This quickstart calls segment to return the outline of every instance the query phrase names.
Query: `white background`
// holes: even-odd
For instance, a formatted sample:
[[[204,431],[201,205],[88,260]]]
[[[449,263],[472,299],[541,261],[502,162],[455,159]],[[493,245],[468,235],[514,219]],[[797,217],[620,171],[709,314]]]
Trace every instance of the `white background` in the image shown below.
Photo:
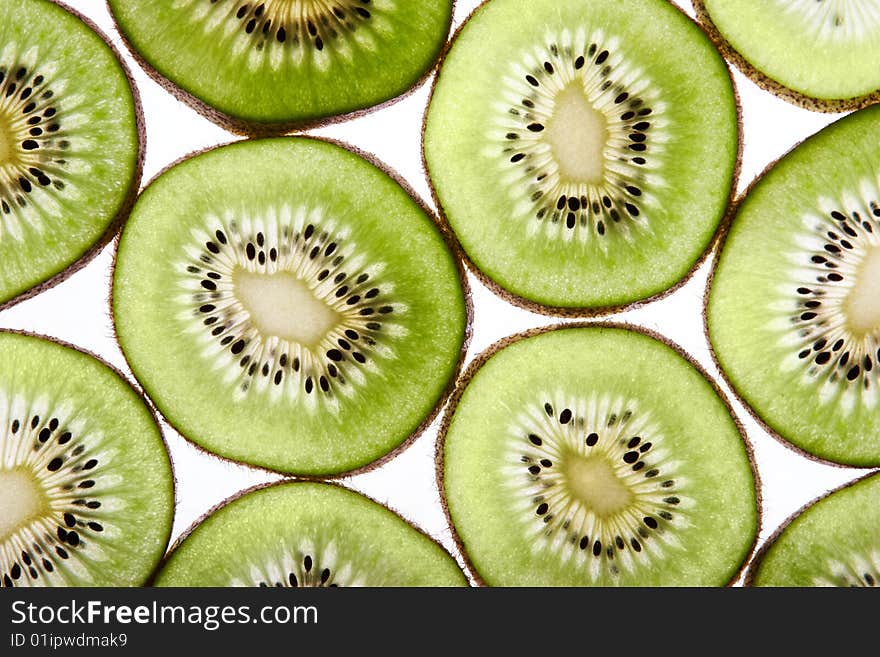
[[[28,330],[59,338],[94,352],[128,373],[125,362],[114,340],[109,311],[111,244],[89,265],[58,286],[0,313],[0,327]],[[115,43],[132,71],[142,99],[147,132],[144,183],[173,161],[190,152],[239,139],[205,119],[175,99],[145,75],[122,46],[104,3],[97,0],[67,0],[68,4],[93,20]],[[736,402],[733,409],[745,425],[748,439],[753,446],[760,475],[764,517],[761,542],[797,508],[828,490],[862,475],[863,471],[820,464],[800,456],[764,432]],[[404,452],[373,472],[345,479],[345,483],[385,503],[427,531],[457,555],[440,503],[434,476],[433,454],[439,419]],[[420,196],[431,205],[429,187],[420,160],[420,129],[432,77],[410,97],[369,115],[311,132],[347,142],[374,154],[404,176]],[[763,91],[734,71],[743,111],[744,160],[738,190],[742,189],[771,162],[838,116],[812,113],[795,107]],[[173,540],[211,507],[246,487],[280,478],[266,472],[235,465],[199,451],[163,423],[178,482]],[[656,330],[684,347],[717,379],[717,370],[711,360],[703,332],[700,309],[711,257],[687,284],[668,297],[643,308],[610,316]],[[498,339],[515,332],[560,321],[516,308],[501,300],[470,276],[475,311],[474,328],[467,361]],[[453,23],[457,27],[478,4],[477,0],[458,0]],[[689,1],[677,3],[693,16]]]

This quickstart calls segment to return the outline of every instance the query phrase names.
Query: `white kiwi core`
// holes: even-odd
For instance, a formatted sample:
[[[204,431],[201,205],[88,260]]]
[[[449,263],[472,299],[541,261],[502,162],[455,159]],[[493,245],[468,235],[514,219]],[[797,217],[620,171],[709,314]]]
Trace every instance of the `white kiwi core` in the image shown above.
[[[43,494],[37,482],[27,472],[17,470],[0,470],[0,543],[14,533],[17,529],[30,520],[42,514],[46,507],[46,502]]]
[[[558,166],[561,177],[568,182],[592,184],[598,184],[603,181],[605,172],[604,159],[604,150],[609,138],[607,121],[603,113],[595,109],[578,84],[571,84],[560,92],[555,98],[552,116],[547,125],[546,138]]]
[[[875,247],[869,251],[856,278],[854,286],[847,299],[845,308],[848,322],[852,331],[860,336],[880,331],[880,247]]]
[[[561,467],[570,493],[586,507],[598,515],[607,517],[625,509],[633,500],[633,495],[629,487],[618,478],[613,467],[606,458],[600,456],[587,458],[572,454]]]

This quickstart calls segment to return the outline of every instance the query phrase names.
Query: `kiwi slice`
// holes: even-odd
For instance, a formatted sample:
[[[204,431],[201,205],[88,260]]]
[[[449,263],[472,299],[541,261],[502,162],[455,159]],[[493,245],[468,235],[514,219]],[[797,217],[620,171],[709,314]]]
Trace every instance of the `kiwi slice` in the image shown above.
[[[716,264],[706,303],[707,332],[719,363],[735,390],[771,431],[805,452],[829,461],[859,466],[880,465],[880,216],[880,105],[848,115],[806,140],[760,176],[739,203],[731,228]]]
[[[791,103],[816,111],[838,112],[861,108],[880,100],[880,68],[876,65],[880,57],[880,4],[875,0],[693,0],[698,17],[725,56],[759,86]]]
[[[249,586],[253,587],[464,586],[468,582],[454,559],[433,539],[381,504],[356,492],[335,484],[298,481],[271,485],[245,491],[215,508],[186,532],[171,551],[155,580],[154,585],[169,587]]]
[[[605,324],[567,324],[516,335],[495,344],[473,361],[452,401],[438,440],[437,465],[441,493],[459,545],[477,579],[485,584],[507,586],[722,586],[736,577],[756,539],[759,523],[756,479],[750,449],[718,388],[690,358],[663,338],[632,326]]]
[[[155,80],[210,119],[234,131],[251,134],[277,133],[319,124],[332,117],[349,116],[400,96],[417,85],[434,66],[449,34],[453,0],[435,0],[426,3],[391,0],[179,0],[172,2],[133,0],[107,0],[122,35],[135,56]]]
[[[880,475],[873,473],[832,491],[802,508],[786,521],[761,548],[747,573],[745,583],[749,586],[804,587],[880,587],[880,506],[877,502],[880,497]]]
[[[174,485],[170,461],[158,426],[146,402],[116,370],[93,355],[41,336],[0,331],[0,585],[7,587],[36,586],[141,586],[158,566],[170,538],[174,505]]]
[[[142,165],[142,126],[139,101],[126,69],[104,35],[90,22],[63,6],[46,0],[6,0],[0,4],[0,310],[59,282],[85,264],[112,238],[137,194]]]
[[[467,344],[470,308],[462,271],[433,215],[391,174],[374,162],[335,143],[303,137],[241,141],[188,158],[157,177],[142,193],[120,238],[113,281],[112,306],[119,341],[133,371],[161,412],[179,431],[204,448],[228,458],[284,472],[311,475],[335,474],[360,468],[402,447],[431,420],[453,381]]]
[[[476,273],[496,292],[513,302],[540,312],[586,314],[659,296],[681,282],[704,256],[725,213],[739,165],[738,106],[727,65],[699,27],[671,3],[659,0],[489,0],[475,12],[457,34],[441,66],[427,112],[424,131],[424,157],[436,197]]]

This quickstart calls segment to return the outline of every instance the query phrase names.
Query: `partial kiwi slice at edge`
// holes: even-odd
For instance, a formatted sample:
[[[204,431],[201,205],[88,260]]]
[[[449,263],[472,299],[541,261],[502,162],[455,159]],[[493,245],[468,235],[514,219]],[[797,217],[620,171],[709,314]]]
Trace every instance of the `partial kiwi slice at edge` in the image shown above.
[[[747,571],[745,586],[804,587],[880,587],[880,504],[880,476],[875,471],[828,493],[810,503],[791,516],[761,548]]]
[[[174,483],[171,465],[159,426],[146,401],[118,372],[93,355],[43,336],[0,331],[0,585],[7,587],[38,586],[139,586],[148,581],[163,555],[170,537],[174,507]]]
[[[139,185],[143,155],[143,126],[137,93],[126,68],[105,36],[91,22],[61,4],[43,0],[7,0],[0,4],[0,309],[16,303],[66,278],[93,257],[111,240],[130,208]]]
[[[154,582],[156,586],[172,587],[187,586],[315,587],[466,586],[466,577],[450,554],[426,534],[383,505],[361,494],[339,485],[322,482],[291,481],[247,490],[220,505],[191,527],[171,550]]]
[[[880,465],[880,206],[880,106],[872,106],[843,117],[800,144],[762,174],[742,197],[715,266],[706,301],[706,325],[714,355],[733,388],[770,431],[804,453],[827,461],[861,467]]]
[[[438,72],[424,123],[424,158],[437,203],[448,220],[477,276],[509,301],[546,314],[590,315],[659,297],[684,281],[707,253],[725,216],[739,167],[739,110],[728,66],[698,25],[667,0],[490,0],[479,7],[456,34]]]
[[[437,447],[437,468],[442,497],[459,545],[478,581],[492,586],[722,586],[735,580],[755,544],[760,521],[756,471],[740,428],[716,386],[691,359],[661,337],[631,326],[608,324],[567,324],[511,336],[486,350],[468,368],[446,414]]]
[[[119,342],[132,370],[164,417],[189,439],[209,451],[237,461],[303,476],[332,475],[366,467],[402,448],[429,423],[452,386],[470,332],[470,303],[463,271],[439,222],[399,179],[377,162],[336,143],[303,136],[240,141],[186,158],[157,177],[140,196],[119,241],[113,278],[112,309]]]
[[[388,102],[415,87],[433,67],[447,39],[452,17],[452,0],[436,0],[426,3],[391,0],[186,0],[171,2],[132,0],[109,0],[108,4],[125,41],[147,72],[173,93],[212,120],[236,132],[250,134],[277,134],[353,115]]]

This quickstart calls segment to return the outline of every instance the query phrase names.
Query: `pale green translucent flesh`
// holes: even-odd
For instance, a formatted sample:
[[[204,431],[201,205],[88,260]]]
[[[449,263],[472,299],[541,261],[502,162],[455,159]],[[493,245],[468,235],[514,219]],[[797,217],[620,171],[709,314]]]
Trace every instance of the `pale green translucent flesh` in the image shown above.
[[[469,383],[453,415],[443,447],[443,485],[453,523],[477,573],[487,584],[505,586],[698,586],[723,585],[733,578],[747,556],[757,532],[757,505],[754,479],[746,447],[725,405],[702,375],[670,348],[652,338],[620,329],[599,328],[558,330],[517,342],[492,356]],[[556,391],[573,396],[622,397],[654,417],[673,459],[684,462],[680,472],[687,478],[687,494],[695,501],[688,511],[688,526],[674,533],[682,549],[666,550],[664,559],[619,575],[604,574],[597,579],[571,561],[563,564],[556,554],[534,549],[534,542],[522,531],[503,472],[510,466],[508,450],[511,416]]]
[[[723,60],[698,28],[668,2],[598,1],[587,5],[578,1],[495,0],[481,8],[460,33],[444,61],[428,111],[425,135],[425,156],[431,179],[448,220],[471,260],[485,275],[515,295],[546,305],[572,307],[621,305],[660,293],[682,279],[709,244],[724,213],[732,183],[737,157],[737,111],[731,82]],[[592,237],[588,244],[527,235],[526,219],[511,219],[512,205],[504,184],[498,180],[498,160],[486,154],[487,128],[497,120],[501,86],[515,60],[566,29],[573,30],[583,27],[588,35],[603,29],[607,41],[617,36],[629,63],[656,83],[659,99],[667,105],[668,124],[663,167],[655,173],[660,211],[655,213],[648,232],[641,232],[631,244],[610,232],[604,239]]]
[[[819,457],[853,465],[875,465],[880,463],[880,408],[857,404],[847,413],[833,404],[819,404],[817,388],[803,383],[799,369],[784,373],[780,365],[790,350],[778,345],[779,333],[768,326],[779,314],[769,309],[779,303],[782,287],[797,288],[790,282],[792,266],[785,255],[795,251],[792,237],[802,231],[804,212],[817,213],[817,198],[839,199],[842,194],[857,194],[862,180],[878,180],[880,161],[875,145],[880,139],[880,108],[873,107],[848,116],[806,141],[771,170],[752,190],[741,205],[720,256],[710,292],[707,317],[709,336],[718,360],[737,392],[774,431],[796,446]]]
[[[71,147],[65,156],[69,163],[65,170],[71,173],[60,176],[67,188],[62,192],[50,194],[58,206],[46,201],[42,191],[25,198],[38,198],[42,216],[42,229],[30,224],[23,226],[24,240],[17,240],[4,230],[0,234],[0,305],[56,275],[77,261],[101,238],[119,213],[133,183],[138,157],[139,141],[134,100],[126,77],[117,59],[103,40],[78,19],[48,0],[10,0],[0,5],[0,43],[18,52],[37,52],[43,66],[57,67],[57,78],[65,81],[65,87],[55,95],[59,120],[72,129]]]
[[[880,88],[880,72],[876,64],[880,56],[880,23],[854,18],[859,24],[849,36],[844,29],[831,30],[825,37],[799,14],[785,8],[786,3],[779,0],[704,0],[705,8],[721,35],[757,70],[784,86],[811,97],[822,99],[845,99],[870,93]],[[873,8],[874,15],[880,14],[877,8]]]
[[[358,156],[331,144],[301,137],[236,143],[183,162],[154,182],[139,199],[121,238],[113,287],[113,308],[119,340],[134,372],[161,411],[180,431],[204,448],[227,457],[283,471],[317,474],[345,471],[365,465],[397,447],[416,430],[439,401],[457,365],[467,323],[465,299],[455,259],[429,216],[393,179]],[[394,284],[392,297],[408,308],[395,319],[406,327],[406,335],[390,342],[395,357],[380,360],[377,371],[350,397],[340,398],[339,413],[309,408],[292,399],[270,400],[258,393],[236,401],[234,390],[201,354],[200,332],[187,332],[193,320],[182,321],[179,301],[181,276],[178,265],[192,241],[193,226],[201,226],[209,214],[258,217],[282,204],[321,210],[369,262],[386,263],[381,278]]]
[[[104,559],[79,564],[72,570],[69,562],[55,558],[54,577],[62,578],[66,585],[109,586],[141,586],[156,568],[166,549],[171,529],[174,507],[173,479],[170,461],[160,431],[146,405],[130,386],[104,364],[85,354],[40,338],[0,332],[0,388],[8,395],[14,394],[26,399],[43,399],[52,404],[74,408],[86,424],[90,435],[103,435],[103,441],[97,452],[115,455],[105,468],[96,470],[96,478],[106,477],[90,492],[104,490],[114,498],[114,512],[104,507],[106,528],[104,534],[89,534],[88,540],[100,541]],[[4,471],[0,484],[22,486],[21,478]],[[32,511],[37,512],[45,505],[32,497]],[[0,437],[5,436],[10,427],[1,427]]]
[[[316,59],[310,50],[300,62],[295,59],[290,44],[280,48],[275,44],[263,51],[256,51],[250,39],[246,39],[239,20],[212,25],[215,19],[193,18],[194,13],[203,13],[207,4],[192,0],[180,3],[144,2],[140,0],[113,0],[108,4],[124,36],[149,65],[181,88],[226,114],[246,122],[261,123],[306,121],[359,110],[393,98],[413,86],[430,68],[445,43],[451,20],[452,0],[416,4],[405,0],[375,0],[368,8],[375,16],[360,29],[368,34],[369,47],[354,45],[341,57],[330,42]],[[378,23],[378,31],[368,30]]]
[[[750,574],[754,586],[811,587],[833,582],[834,564],[853,562],[853,556],[860,560],[880,555],[880,506],[877,501],[880,490],[880,476],[874,475],[833,493],[807,508],[785,528]]]
[[[319,551],[332,544],[338,562],[349,564],[354,575],[366,586],[464,586],[467,581],[454,559],[432,540],[383,506],[347,489],[327,484],[302,482],[278,485],[248,493],[211,514],[173,551],[154,582],[159,586],[228,586],[234,581],[247,580],[251,574],[251,565],[262,566],[276,562],[279,550],[296,552],[308,546]]]

